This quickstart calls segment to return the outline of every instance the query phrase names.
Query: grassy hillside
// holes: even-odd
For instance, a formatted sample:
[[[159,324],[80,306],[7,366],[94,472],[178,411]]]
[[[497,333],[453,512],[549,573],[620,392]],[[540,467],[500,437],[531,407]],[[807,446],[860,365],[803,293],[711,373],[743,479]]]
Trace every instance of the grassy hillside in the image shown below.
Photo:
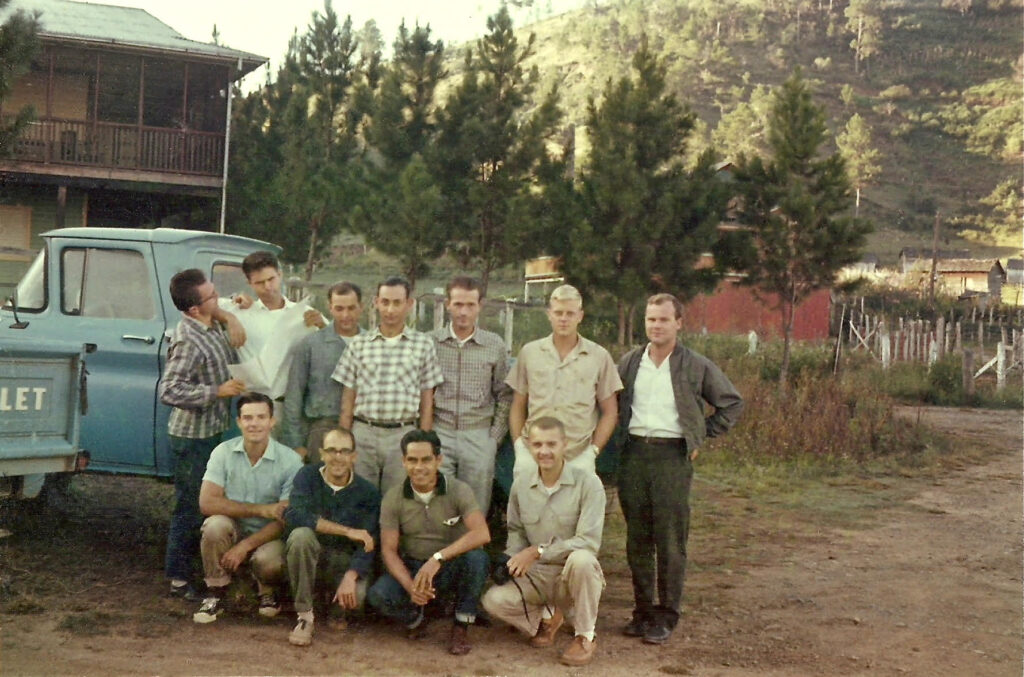
[[[706,146],[723,115],[749,100],[757,85],[776,86],[798,65],[815,83],[819,102],[826,107],[833,132],[839,132],[855,112],[870,124],[875,147],[881,152],[881,174],[863,191],[861,213],[874,221],[878,230],[868,247],[886,262],[893,262],[900,245],[930,245],[935,210],[943,214],[943,240],[956,245],[956,235],[970,225],[989,225],[991,208],[979,202],[1001,182],[1020,175],[1020,128],[1020,87],[1023,15],[1018,0],[992,10],[993,1],[976,3],[965,15],[937,0],[889,0],[872,4],[880,6],[877,52],[864,60],[857,73],[845,12],[848,2],[785,0],[618,0],[599,3],[519,29],[523,43],[530,32],[537,33],[536,52],[531,61],[539,70],[545,87],[558,83],[567,120],[577,126],[578,165],[586,162],[585,116],[588,97],[599,98],[606,81],[629,73],[629,62],[644,33],[668,63],[671,89],[697,112],[702,122],[692,146]],[[980,254],[1019,255],[1019,235],[1003,248],[986,232],[967,245]],[[461,70],[461,50],[451,50],[450,72],[454,78]]]

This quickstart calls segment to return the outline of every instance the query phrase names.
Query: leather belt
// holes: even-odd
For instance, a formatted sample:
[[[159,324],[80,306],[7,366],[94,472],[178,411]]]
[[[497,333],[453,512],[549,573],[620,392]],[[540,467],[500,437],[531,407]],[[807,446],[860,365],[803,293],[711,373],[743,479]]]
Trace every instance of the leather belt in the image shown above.
[[[408,426],[416,426],[416,420],[402,421],[384,421],[368,419],[358,415],[354,415],[353,419],[357,421],[373,427],[385,429],[396,429]]]
[[[685,446],[685,438],[648,437],[629,434],[628,437],[631,442],[648,445],[669,446]]]

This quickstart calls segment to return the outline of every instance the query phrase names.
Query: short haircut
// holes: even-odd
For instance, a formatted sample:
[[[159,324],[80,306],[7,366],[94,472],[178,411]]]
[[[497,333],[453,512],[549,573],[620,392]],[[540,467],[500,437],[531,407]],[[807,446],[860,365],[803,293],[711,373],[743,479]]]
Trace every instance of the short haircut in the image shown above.
[[[659,305],[667,303],[671,303],[675,313],[675,318],[679,319],[683,317],[684,307],[681,301],[674,295],[666,293],[659,293],[649,297],[646,305]]]
[[[326,440],[327,436],[332,433],[338,433],[346,436],[351,442],[353,451],[357,450],[356,441],[354,434],[350,429],[338,426],[339,427],[332,428],[326,431],[323,436],[322,440]],[[321,446],[326,442],[321,441]]]
[[[583,300],[581,294],[574,286],[566,284],[558,287],[553,290],[549,298],[549,303],[555,301],[576,301],[581,309],[583,306]]]
[[[241,416],[242,407],[247,404],[260,403],[264,403],[268,406],[270,414],[273,415],[274,411],[274,401],[267,395],[262,393],[249,391],[240,395],[236,403],[236,411],[238,416]]]
[[[351,293],[355,294],[359,303],[362,303],[362,292],[360,287],[354,283],[347,281],[343,281],[336,283],[329,288],[327,294],[327,300],[329,304],[333,295],[346,295]]]
[[[381,287],[395,287],[400,286],[404,288],[406,292],[406,298],[408,299],[412,297],[412,288],[410,283],[406,278],[399,276],[391,276],[378,284],[376,293],[379,297]]]
[[[481,281],[475,277],[467,276],[455,276],[450,280],[445,289],[446,298],[451,299],[451,291],[456,288],[468,291],[478,291],[478,301],[483,301],[485,294],[484,289]]]
[[[530,425],[527,434],[527,438],[532,434],[534,430],[557,430],[563,439],[567,438],[564,425],[561,420],[551,416],[543,416],[533,421]]]
[[[441,442],[436,432],[419,429],[413,429],[406,433],[402,438],[400,444],[403,457],[406,455],[408,445],[412,443],[425,442],[430,443],[435,456],[439,455],[441,451]]]
[[[192,307],[200,305],[202,301],[198,288],[207,282],[206,276],[200,269],[192,268],[177,273],[171,279],[169,287],[172,300],[176,308],[182,312],[186,312]]]
[[[257,251],[245,257],[242,262],[242,269],[247,279],[254,273],[267,267],[271,267],[280,272],[280,265],[276,256],[271,251]]]

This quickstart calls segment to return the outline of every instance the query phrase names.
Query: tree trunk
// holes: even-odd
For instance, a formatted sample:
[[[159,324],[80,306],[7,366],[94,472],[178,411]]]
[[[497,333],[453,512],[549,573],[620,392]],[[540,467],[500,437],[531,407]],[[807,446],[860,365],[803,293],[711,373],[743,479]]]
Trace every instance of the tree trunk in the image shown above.
[[[795,313],[795,290],[791,292],[790,297],[783,302],[782,308],[783,330],[784,342],[783,349],[782,362],[780,368],[779,382],[784,388],[788,383],[788,376],[790,361],[792,335]]]
[[[863,15],[858,17],[857,38],[856,36],[855,58],[855,74],[859,74],[859,68],[861,57],[861,45],[863,25]]]
[[[859,217],[859,212],[861,193],[861,189],[859,185],[855,188],[855,217]]]
[[[315,258],[316,244],[320,227],[320,217],[317,217],[312,220],[310,232],[309,246],[307,256],[304,278],[306,282],[311,281],[314,267]]]
[[[632,345],[636,337],[635,318],[635,312],[636,308],[635,304],[630,304],[627,315],[627,345]]]
[[[626,312],[627,310],[625,302],[621,300],[617,300],[618,326],[618,333],[617,344],[620,346],[625,346],[626,334]]]

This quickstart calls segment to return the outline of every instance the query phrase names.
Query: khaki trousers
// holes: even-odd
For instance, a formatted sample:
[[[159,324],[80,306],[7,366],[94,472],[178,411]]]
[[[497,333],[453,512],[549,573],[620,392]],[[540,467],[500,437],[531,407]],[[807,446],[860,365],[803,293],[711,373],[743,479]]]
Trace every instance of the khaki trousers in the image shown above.
[[[527,574],[503,585],[490,588],[482,599],[483,606],[492,617],[498,618],[519,629],[529,636],[535,635],[539,627],[545,602],[552,610],[556,607],[562,610],[573,626],[577,635],[593,632],[596,626],[600,597],[606,583],[597,557],[588,550],[577,550],[570,554],[564,565],[536,563],[530,568]]]
[[[231,582],[232,574],[221,566],[221,557],[240,540],[238,526],[234,519],[221,515],[213,515],[204,521],[201,530],[201,540],[200,547],[206,583],[209,587],[225,587]],[[256,580],[259,594],[271,592],[282,581],[284,569],[284,547],[281,539],[276,539],[260,546],[250,553],[249,560],[253,575]]]

